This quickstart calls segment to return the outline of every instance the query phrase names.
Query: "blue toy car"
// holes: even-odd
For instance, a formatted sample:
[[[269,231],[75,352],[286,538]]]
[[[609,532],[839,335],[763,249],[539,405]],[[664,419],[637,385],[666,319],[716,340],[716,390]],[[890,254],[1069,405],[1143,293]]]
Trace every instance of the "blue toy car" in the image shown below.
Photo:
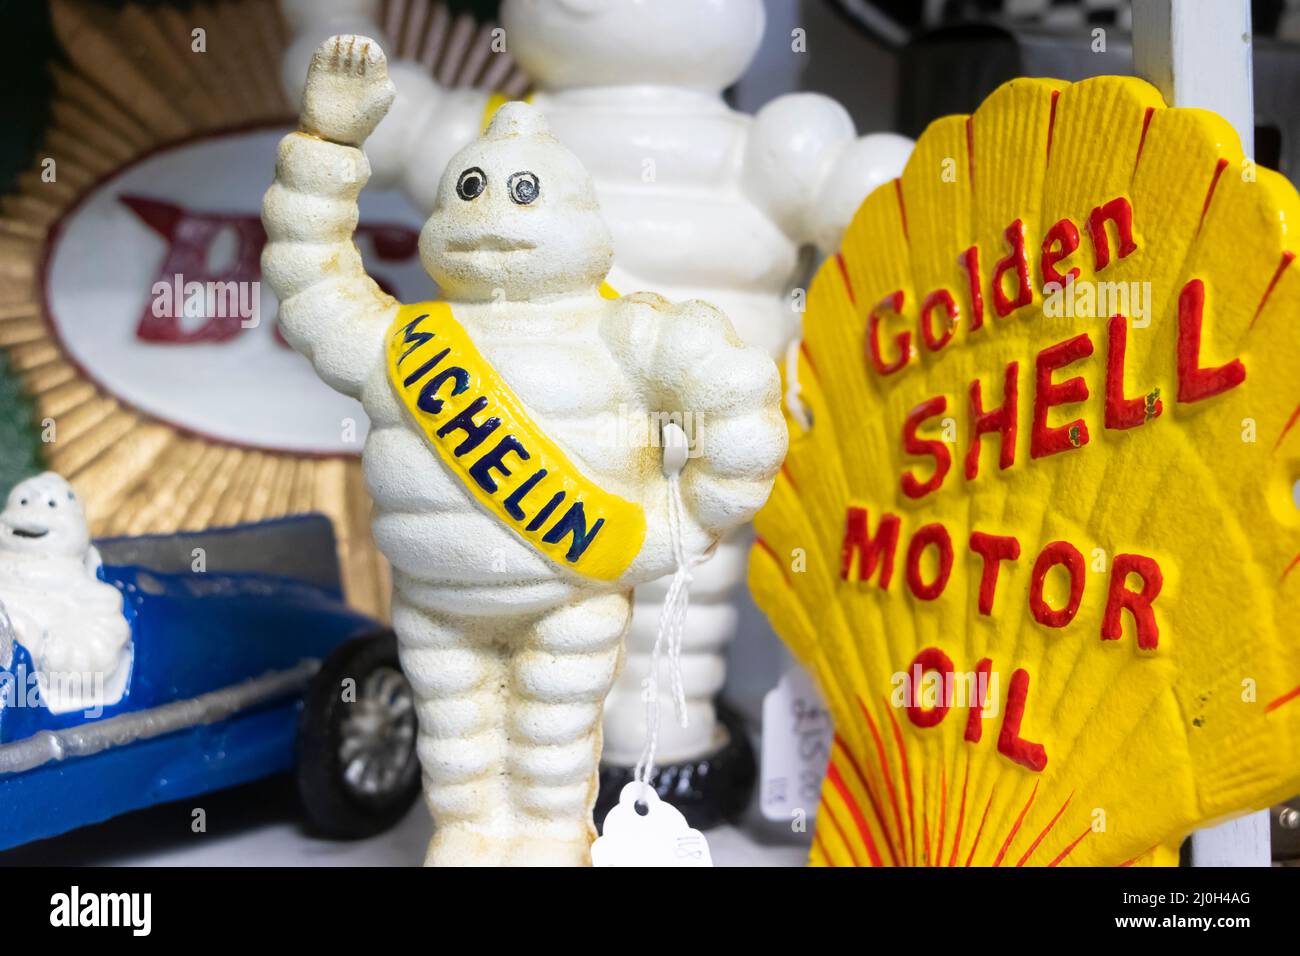
[[[320,833],[346,838],[369,835],[391,826],[407,811],[420,791],[413,695],[398,665],[395,636],[380,623],[349,608],[343,601],[332,525],[324,516],[312,515],[203,532],[98,540],[103,579],[122,591],[134,649],[125,692],[118,702],[95,710],[51,714],[36,688],[31,657],[0,618],[0,724],[0,849],[41,839],[123,813],[293,770],[308,822]]]

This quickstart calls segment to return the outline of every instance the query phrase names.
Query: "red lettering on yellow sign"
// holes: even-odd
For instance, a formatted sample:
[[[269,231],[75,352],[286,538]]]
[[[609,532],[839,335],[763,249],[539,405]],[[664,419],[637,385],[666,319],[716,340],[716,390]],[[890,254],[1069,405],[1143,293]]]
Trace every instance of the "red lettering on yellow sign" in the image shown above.
[[[941,724],[955,704],[958,685],[953,661],[941,648],[925,647],[916,655],[902,674],[904,712],[911,723],[921,729],[933,728]],[[1042,772],[1048,761],[1045,746],[1022,737],[1021,730],[1028,700],[1030,678],[1026,669],[1018,668],[1011,675],[1001,710],[1002,717],[996,745],[997,752],[1012,761],[1035,772]],[[968,744],[977,745],[982,741],[982,726],[991,703],[993,660],[984,657],[978,663],[970,681],[962,681],[963,690],[977,695],[969,705],[967,722],[963,737]],[[933,689],[931,707],[923,697],[923,688],[928,682]]]
[[[1158,647],[1159,628],[1153,606],[1164,582],[1158,562],[1149,556],[1123,553],[1115,555],[1110,571],[1106,608],[1099,637],[1103,640],[1116,640],[1124,636],[1123,611],[1132,616],[1136,646],[1149,651]],[[1027,608],[1035,621],[1047,628],[1065,628],[1077,615],[1088,580],[1083,555],[1071,542],[1057,540],[1044,545],[1035,559],[1028,594]],[[902,525],[900,516],[887,512],[880,517],[874,535],[869,532],[869,512],[862,506],[848,506],[841,548],[841,581],[865,584],[879,571],[878,588],[889,591]],[[917,529],[908,540],[905,563],[907,589],[919,600],[932,601],[942,596],[951,576],[955,555],[950,532],[942,522],[931,522]],[[1020,543],[1014,536],[972,531],[968,544],[971,555],[980,560],[977,607],[982,616],[992,616],[1001,564],[1020,559]],[[1069,578],[1068,598],[1061,607],[1052,607],[1044,595],[1046,577],[1058,565]],[[934,576],[927,581],[921,565],[928,549],[936,555]],[[1141,578],[1141,587],[1135,590],[1127,584],[1130,574]]]

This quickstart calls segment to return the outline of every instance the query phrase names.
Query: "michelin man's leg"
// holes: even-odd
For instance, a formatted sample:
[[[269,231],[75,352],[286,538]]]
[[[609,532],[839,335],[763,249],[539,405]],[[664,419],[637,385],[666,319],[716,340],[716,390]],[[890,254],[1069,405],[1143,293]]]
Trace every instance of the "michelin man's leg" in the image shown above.
[[[508,664],[494,618],[451,617],[411,605],[397,591],[394,596],[393,623],[398,636],[401,662],[416,697],[419,728],[417,751],[423,773],[423,790],[435,827],[425,865],[499,865],[504,862],[511,835],[506,789],[505,688],[509,678]]]
[[[630,620],[631,594],[623,592],[594,596],[547,613],[536,620],[516,650],[512,665],[512,700],[509,731],[509,759],[513,784],[512,797],[518,838],[512,863],[523,865],[590,865],[590,845],[596,836],[591,817],[597,791],[603,702],[622,664],[622,642]]]

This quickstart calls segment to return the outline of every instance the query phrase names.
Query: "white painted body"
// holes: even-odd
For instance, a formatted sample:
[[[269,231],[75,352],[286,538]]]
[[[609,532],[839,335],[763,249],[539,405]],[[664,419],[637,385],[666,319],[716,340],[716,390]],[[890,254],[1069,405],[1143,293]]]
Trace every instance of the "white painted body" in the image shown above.
[[[485,134],[458,152],[442,177],[419,242],[422,261],[474,343],[528,409],[531,418],[592,481],[644,507],[647,537],[626,572],[614,583],[586,579],[544,557],[487,512],[442,462],[395,396],[384,361],[384,339],[399,307],[365,275],[351,240],[358,194],[370,172],[360,145],[385,113],[393,95],[381,51],[364,37],[339,37],[324,44],[311,62],[300,131],[285,138],[263,212],[268,238],[262,272],[280,297],[280,327],[329,385],[360,398],[372,424],[362,461],[374,502],[375,541],[394,567],[394,622],[406,671],[416,692],[426,798],[437,825],[429,859],[434,864],[589,863],[602,705],[621,663],[633,586],[659,577],[675,568],[659,449],[627,441],[627,425],[664,402],[700,411],[713,425],[681,477],[684,551],[696,558],[762,506],[786,447],[775,365],[761,350],[745,347],[721,312],[700,301],[675,304],[646,293],[608,301],[597,292],[613,257],[593,185],[578,160],[554,139],[538,111],[522,103],[503,107]],[[536,198],[523,201],[508,189],[511,175],[527,170],[541,186]],[[471,172],[487,183],[471,196],[460,188]]]
[[[588,168],[613,239],[615,258],[609,281],[620,293],[649,288],[673,300],[702,297],[726,313],[746,342],[778,357],[798,331],[800,316],[790,292],[800,280],[800,248],[810,244],[832,251],[854,211],[871,189],[901,173],[912,142],[889,133],[856,138],[851,119],[837,102],[816,94],[783,95],[753,116],[729,109],[720,93],[747,70],[763,33],[762,0],[506,0],[502,10],[507,48],[537,83],[536,103],[557,136]],[[419,64],[398,61],[391,68],[398,94],[392,113],[366,145],[378,185],[400,185],[417,205],[430,209],[448,157],[479,131],[488,97],[484,91],[442,89]],[[744,530],[721,542],[713,559],[696,570],[681,660],[690,726],[664,720],[659,741],[663,761],[687,760],[709,752],[720,742],[713,703],[725,680],[725,650],[740,620],[736,594],[744,580],[751,534]],[[605,760],[622,766],[635,763],[645,739],[643,696],[666,581],[638,589],[626,667],[606,707]],[[288,3],[297,37],[285,58],[284,77],[291,90],[299,88],[310,52],[337,25],[369,19],[377,31],[377,5],[370,0],[333,0],[330,11],[314,14],[302,3]]]
[[[56,714],[117,704],[124,693],[131,662],[131,635],[120,591],[96,577],[101,560],[91,543],[82,505],[65,479],[50,471],[15,485],[0,516],[0,599],[12,625],[15,639],[30,652],[45,705]]]

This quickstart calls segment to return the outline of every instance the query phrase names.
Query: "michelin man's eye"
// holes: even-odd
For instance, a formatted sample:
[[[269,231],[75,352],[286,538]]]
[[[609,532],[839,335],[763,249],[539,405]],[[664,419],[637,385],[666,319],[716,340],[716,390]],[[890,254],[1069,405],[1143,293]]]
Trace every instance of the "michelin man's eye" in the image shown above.
[[[48,501],[48,506],[52,509],[57,508],[57,502],[52,499]]]
[[[26,507],[29,502],[27,498],[23,498],[19,501],[20,506]]]
[[[511,175],[507,181],[508,190],[511,200],[517,204],[526,205],[535,201],[540,193],[540,184],[536,175],[531,172],[521,171]]]
[[[471,201],[478,197],[484,191],[486,184],[486,177],[483,171],[477,167],[471,167],[462,172],[458,180],[456,190],[460,198],[465,201]]]

